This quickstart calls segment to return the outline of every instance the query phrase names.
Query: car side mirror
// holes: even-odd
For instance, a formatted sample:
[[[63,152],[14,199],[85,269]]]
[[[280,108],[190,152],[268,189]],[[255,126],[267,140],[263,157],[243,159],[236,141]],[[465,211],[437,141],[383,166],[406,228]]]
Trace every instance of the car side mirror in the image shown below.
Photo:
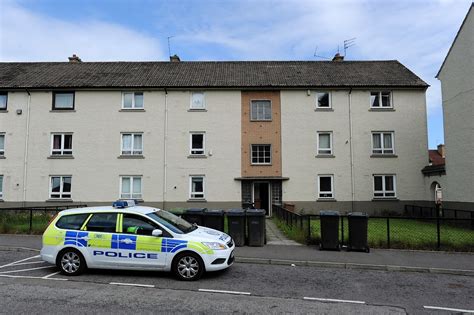
[[[154,229],[152,232],[152,236],[153,236],[157,237],[162,236],[163,233],[162,230],[158,229]]]

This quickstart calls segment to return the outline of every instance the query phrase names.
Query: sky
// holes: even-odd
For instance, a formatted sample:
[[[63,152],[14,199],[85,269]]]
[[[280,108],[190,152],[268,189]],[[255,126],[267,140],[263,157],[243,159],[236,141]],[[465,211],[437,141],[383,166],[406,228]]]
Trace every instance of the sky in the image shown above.
[[[344,54],[344,40],[355,38],[354,45],[346,51],[346,60],[398,60],[419,76],[431,86],[427,92],[427,104],[429,147],[433,148],[444,141],[440,83],[435,77],[471,4],[471,0],[302,0],[220,0],[127,0],[0,0],[0,61],[67,61],[67,57],[77,53],[84,61],[106,61],[169,60],[169,48],[172,55],[177,53],[183,61],[214,60],[325,60],[339,51]]]

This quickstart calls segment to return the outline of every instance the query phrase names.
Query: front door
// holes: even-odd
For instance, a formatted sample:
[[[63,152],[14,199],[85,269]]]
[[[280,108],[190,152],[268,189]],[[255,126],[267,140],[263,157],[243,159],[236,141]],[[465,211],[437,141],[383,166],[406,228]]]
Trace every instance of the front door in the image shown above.
[[[253,199],[254,207],[258,209],[264,209],[266,213],[266,217],[271,215],[271,205],[270,200],[271,202],[270,189],[270,183],[266,182],[254,182],[253,185]]]

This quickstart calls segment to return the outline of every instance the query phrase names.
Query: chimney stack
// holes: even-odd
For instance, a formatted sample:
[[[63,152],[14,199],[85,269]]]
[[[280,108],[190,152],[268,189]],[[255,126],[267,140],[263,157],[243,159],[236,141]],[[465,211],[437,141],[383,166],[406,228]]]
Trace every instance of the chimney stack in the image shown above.
[[[176,55],[170,56],[170,62],[176,62],[176,63],[180,62],[180,60],[179,56],[175,54]]]
[[[70,63],[79,63],[83,61],[80,58],[80,57],[75,54],[73,54],[72,57],[68,57]]]
[[[333,61],[340,62],[344,60],[344,56],[340,55],[339,51],[338,53],[336,53],[332,60]]]
[[[441,158],[445,158],[445,145],[443,144],[439,144],[437,147],[438,153],[443,157]]]

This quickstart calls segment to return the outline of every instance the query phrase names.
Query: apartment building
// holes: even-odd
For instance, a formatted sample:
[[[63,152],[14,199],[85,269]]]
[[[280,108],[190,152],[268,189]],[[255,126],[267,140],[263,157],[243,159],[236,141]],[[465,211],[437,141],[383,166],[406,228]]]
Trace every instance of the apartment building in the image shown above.
[[[383,211],[401,211],[406,203],[424,203],[427,199],[421,170],[427,162],[427,134],[425,92],[428,85],[398,61],[345,61],[340,57],[330,61],[182,62],[175,56],[168,62],[83,62],[74,55],[68,62],[20,63],[0,63],[0,200],[0,207],[65,203],[107,204],[119,198],[141,199],[146,204],[168,209],[193,207],[232,208],[252,203],[271,214],[271,204],[293,203],[297,210],[308,213],[326,209],[379,213]]]
[[[449,208],[470,210],[474,210],[474,4],[472,4],[460,28],[436,77],[441,81],[444,124],[444,133],[446,150],[446,185],[442,186],[444,205]]]

